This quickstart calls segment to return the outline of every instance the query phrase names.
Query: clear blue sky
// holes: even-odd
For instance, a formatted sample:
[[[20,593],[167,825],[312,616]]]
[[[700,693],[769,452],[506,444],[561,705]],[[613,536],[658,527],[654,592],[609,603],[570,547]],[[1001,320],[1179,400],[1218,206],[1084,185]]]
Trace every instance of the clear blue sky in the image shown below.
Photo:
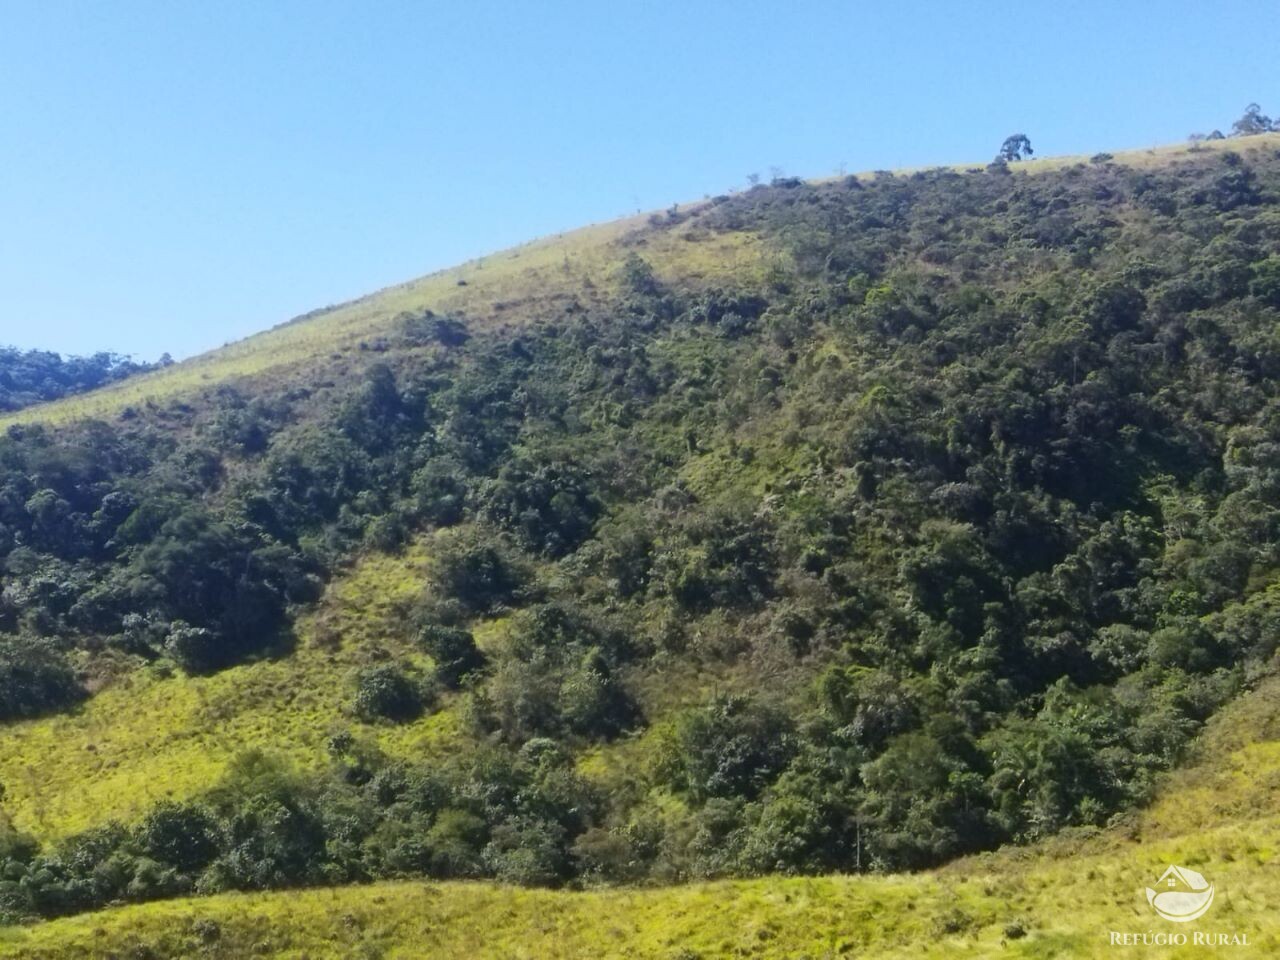
[[[1280,113],[1280,3],[1267,2],[960,2],[525,2],[491,3],[77,2],[0,0],[0,342],[80,353],[109,348],[147,358],[190,355],[319,307],[544,234],[725,190],[774,165],[798,175],[987,159],[1010,132],[1028,132],[1039,155],[1147,146],[1230,123],[1251,99]]]

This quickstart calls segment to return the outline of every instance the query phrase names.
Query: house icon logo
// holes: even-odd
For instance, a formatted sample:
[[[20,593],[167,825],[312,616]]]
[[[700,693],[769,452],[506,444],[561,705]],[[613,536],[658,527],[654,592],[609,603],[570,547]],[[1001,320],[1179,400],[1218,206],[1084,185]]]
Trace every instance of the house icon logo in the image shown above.
[[[1213,902],[1215,891],[1214,885],[1206,880],[1201,874],[1187,868],[1170,865],[1153,887],[1146,888],[1147,901],[1161,918],[1175,922],[1187,922],[1198,918],[1208,911]]]

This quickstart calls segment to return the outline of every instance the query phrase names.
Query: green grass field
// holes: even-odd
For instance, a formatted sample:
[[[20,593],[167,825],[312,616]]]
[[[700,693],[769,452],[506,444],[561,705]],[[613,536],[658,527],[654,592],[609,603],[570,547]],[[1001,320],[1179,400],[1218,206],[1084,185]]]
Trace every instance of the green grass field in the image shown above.
[[[325,761],[325,740],[340,727],[373,741],[389,756],[423,756],[448,744],[456,721],[446,700],[441,709],[411,724],[376,726],[361,724],[350,715],[353,671],[385,655],[427,662],[405,639],[400,624],[425,585],[425,549],[418,544],[398,556],[371,555],[332,583],[321,605],[299,620],[297,648],[288,657],[245,664],[208,676],[165,675],[146,669],[126,674],[74,712],[6,725],[0,732],[0,782],[5,785],[5,808],[17,825],[44,839],[57,839],[112,818],[129,820],[163,798],[182,800],[213,786],[233,756],[250,749],[264,749],[304,769]]]
[[[127,906],[0,932],[0,956],[55,960],[96,957],[323,958],[657,958],[684,960],[737,957],[778,958],[1082,958],[1170,956],[1171,947],[1112,946],[1111,933],[1227,934],[1247,938],[1248,946],[1186,947],[1188,956],[1274,957],[1280,950],[1280,808],[1280,681],[1273,677],[1215,717],[1198,743],[1191,764],[1166,778],[1156,803],[1106,829],[1064,835],[1034,848],[1008,848],[915,875],[782,878],[694,884],[670,888],[575,891],[531,890],[479,883],[384,883],[360,887],[227,895]],[[1215,904],[1202,919],[1181,926],[1162,921],[1149,910],[1143,891],[1170,862],[1194,868],[1216,884]]]

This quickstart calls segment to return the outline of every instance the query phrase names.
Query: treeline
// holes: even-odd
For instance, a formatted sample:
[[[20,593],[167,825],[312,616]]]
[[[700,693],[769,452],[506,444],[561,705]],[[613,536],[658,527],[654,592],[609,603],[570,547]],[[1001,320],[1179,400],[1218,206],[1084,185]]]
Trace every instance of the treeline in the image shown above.
[[[1207,153],[1148,170],[1097,161],[1035,176],[995,168],[813,184],[785,180],[718,200],[691,218],[696,231],[751,231],[775,244],[767,276],[714,292],[668,288],[639,254],[626,259],[609,309],[576,306],[517,332],[477,333],[462,318],[416,317],[334,397],[298,382],[252,397],[223,387],[180,415],[54,430],[14,427],[0,442],[1,698],[9,718],[71,705],[100,658],[166,659],[194,672],[289,648],[292,615],[349,556],[430,533],[434,569],[407,631],[432,667],[380,661],[350,678],[354,715],[331,744],[328,773],[304,777],[249,756],[209,796],[42,850],[15,832],[6,843],[0,898],[12,916],[66,912],[109,900],[391,876],[481,876],[526,883],[634,882],[763,872],[917,868],[994,845],[1097,824],[1144,798],[1208,716],[1271,664],[1280,638],[1280,407],[1280,156]],[[445,706],[460,713],[463,749],[432,767],[392,761],[372,748],[371,724],[404,722]],[[589,781],[573,758],[625,736],[626,768]],[[508,628],[480,650],[474,628],[499,615]]]
[[[65,358],[56,352],[35,350],[22,351],[13,347],[0,347],[0,411],[15,411],[31,405],[86,391],[170,363],[167,353],[156,363],[138,363],[127,357],[107,352],[101,352],[88,356],[69,356]]]
[[[1280,123],[1262,112],[1260,105],[1256,103],[1250,103],[1240,118],[1233,122],[1231,129],[1231,137],[1248,137],[1280,130]],[[1215,129],[1208,134],[1192,133],[1189,138],[1193,145],[1208,140],[1222,140],[1226,138],[1220,130]]]

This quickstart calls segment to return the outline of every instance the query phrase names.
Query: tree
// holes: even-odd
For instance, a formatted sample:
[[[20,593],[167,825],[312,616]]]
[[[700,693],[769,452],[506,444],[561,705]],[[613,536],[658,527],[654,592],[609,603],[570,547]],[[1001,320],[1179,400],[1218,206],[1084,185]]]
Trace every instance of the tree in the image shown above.
[[[440,683],[449,689],[456,689],[465,677],[484,666],[486,657],[477,648],[472,633],[462,628],[439,624],[427,624],[419,634],[419,642],[435,662],[435,674]]]
[[[1252,279],[1249,286],[1250,293],[1272,307],[1280,307],[1280,257],[1274,254],[1266,259],[1252,265]]]
[[[636,253],[631,252],[624,262],[620,271],[623,288],[628,292],[637,296],[655,296],[661,293],[661,289],[651,265]]]
[[[0,642],[0,721],[34,716],[44,712],[63,708],[83,698],[85,694],[67,660],[50,642],[26,638],[7,638]]]
[[[1017,133],[1006,138],[1003,142],[997,156],[997,161],[1012,162],[1031,157],[1034,152],[1029,138],[1024,133]]]
[[[635,718],[636,710],[629,696],[612,672],[606,660],[597,649],[592,649],[562,683],[559,692],[560,713],[568,729],[580,735],[608,737],[621,731]]]
[[[783,769],[794,748],[794,741],[788,719],[780,712],[735,695],[720,696],[701,708],[686,714],[678,723],[668,762],[673,786],[686,792],[694,802],[701,804],[714,797],[754,799]]]
[[[475,537],[464,537],[441,543],[437,555],[437,577],[443,593],[478,613],[492,612],[497,607],[514,601],[525,579],[522,570],[510,561],[504,551],[494,544]]]
[[[502,467],[497,478],[486,485],[480,495],[483,513],[491,520],[512,533],[524,548],[558,558],[577,547],[591,532],[603,506],[592,491],[586,472],[572,464],[554,461],[538,463],[516,460]]]
[[[374,722],[379,719],[388,719],[394,722],[405,722],[419,717],[425,707],[422,686],[394,664],[384,664],[362,671],[358,676],[355,703],[357,714],[367,722]]]
[[[203,869],[218,856],[222,840],[217,822],[210,812],[197,805],[182,805],[171,802],[164,802],[152,811],[136,829],[137,842],[147,856],[185,873],[196,873]]]
[[[172,362],[166,353],[157,364],[139,363],[126,356],[104,352],[88,356],[69,356],[65,358],[54,352],[34,350],[21,351],[13,347],[0,347],[0,410],[17,410],[32,404],[86,391]]]
[[[1232,126],[1233,136],[1249,136],[1269,132],[1275,129],[1273,121],[1267,116],[1261,113],[1260,106],[1256,103],[1250,103],[1246,108],[1242,117],[1234,122]]]

